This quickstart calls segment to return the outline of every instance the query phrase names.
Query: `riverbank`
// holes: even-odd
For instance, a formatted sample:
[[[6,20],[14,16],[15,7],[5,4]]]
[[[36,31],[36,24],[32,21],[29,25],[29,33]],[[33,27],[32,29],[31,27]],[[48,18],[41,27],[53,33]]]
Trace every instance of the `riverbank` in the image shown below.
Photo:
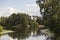
[[[9,33],[14,31],[8,30],[2,30],[4,31],[0,32],[0,34],[4,34]]]

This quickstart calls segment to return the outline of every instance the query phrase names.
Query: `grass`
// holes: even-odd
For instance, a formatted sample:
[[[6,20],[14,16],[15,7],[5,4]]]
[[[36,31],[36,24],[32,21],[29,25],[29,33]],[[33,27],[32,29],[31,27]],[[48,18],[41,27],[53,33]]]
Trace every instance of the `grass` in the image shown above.
[[[2,30],[4,31],[0,32],[0,34],[4,34],[9,33],[14,31],[8,30]]]

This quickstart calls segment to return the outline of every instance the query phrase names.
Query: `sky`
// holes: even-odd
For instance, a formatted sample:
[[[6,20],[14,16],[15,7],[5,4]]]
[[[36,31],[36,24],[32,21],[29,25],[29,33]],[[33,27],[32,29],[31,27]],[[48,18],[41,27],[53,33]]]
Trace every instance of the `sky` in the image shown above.
[[[12,14],[13,13],[18,13],[16,12],[25,13],[32,16],[34,15],[37,16],[41,16],[40,12],[39,11],[39,6],[37,6],[36,1],[37,0],[0,0],[0,17],[3,16],[8,16]]]

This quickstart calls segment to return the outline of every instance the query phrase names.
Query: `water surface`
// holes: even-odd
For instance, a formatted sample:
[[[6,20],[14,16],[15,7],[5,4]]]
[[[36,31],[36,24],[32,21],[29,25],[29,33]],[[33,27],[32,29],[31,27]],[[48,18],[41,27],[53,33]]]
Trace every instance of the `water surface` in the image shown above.
[[[31,35],[26,34],[28,35],[23,34],[23,36],[21,33],[17,32],[11,32],[13,33],[8,33],[0,36],[0,40],[50,40],[52,39],[47,39],[48,37],[48,35],[43,34],[43,36],[41,32],[40,35],[36,34],[38,35],[33,35],[33,33],[31,33]]]

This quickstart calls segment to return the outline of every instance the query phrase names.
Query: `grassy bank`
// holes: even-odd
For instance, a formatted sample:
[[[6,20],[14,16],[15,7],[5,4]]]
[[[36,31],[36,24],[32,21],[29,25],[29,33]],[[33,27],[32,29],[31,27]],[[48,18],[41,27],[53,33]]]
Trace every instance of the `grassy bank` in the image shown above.
[[[8,30],[2,30],[4,31],[0,32],[0,34],[4,34],[9,33],[14,31]]]

